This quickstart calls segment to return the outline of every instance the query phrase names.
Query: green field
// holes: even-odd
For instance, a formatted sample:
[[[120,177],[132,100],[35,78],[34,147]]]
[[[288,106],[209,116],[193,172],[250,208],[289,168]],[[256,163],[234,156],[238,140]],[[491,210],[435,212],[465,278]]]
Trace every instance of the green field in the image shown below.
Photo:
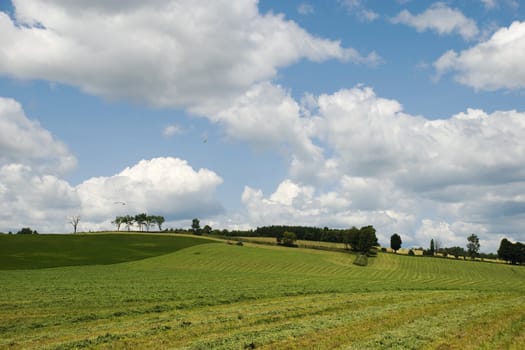
[[[202,245],[200,240],[189,242],[187,237],[134,235],[95,235],[84,238],[92,244],[104,239],[105,251],[141,238],[141,246],[133,245],[134,259],[142,258],[138,252],[143,248],[155,257],[103,266],[95,251],[88,254],[96,265],[70,266],[37,269],[37,263],[29,269],[13,270],[14,259],[26,249],[23,239],[11,246],[9,256],[4,251],[5,236],[0,237],[2,263],[8,268],[0,272],[0,349],[73,349],[86,348],[137,349],[241,349],[245,348],[272,349],[522,349],[525,342],[525,268],[519,266],[382,254],[370,259],[367,268],[353,265],[354,256],[346,253],[317,250],[252,245],[238,246],[217,242]],[[163,245],[172,247],[170,253],[161,253],[155,248],[162,239]],[[77,236],[60,236],[65,246]],[[30,251],[38,260],[38,254],[33,241]],[[41,266],[48,266],[51,258],[47,256]],[[43,245],[42,251],[51,251]]]

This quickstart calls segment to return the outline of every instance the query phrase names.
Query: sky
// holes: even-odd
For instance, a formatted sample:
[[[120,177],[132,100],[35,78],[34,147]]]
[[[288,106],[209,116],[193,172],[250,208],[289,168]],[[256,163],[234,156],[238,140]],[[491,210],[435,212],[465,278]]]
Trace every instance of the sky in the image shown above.
[[[165,228],[189,228],[194,217],[216,229],[248,229],[266,225],[301,225],[340,228],[374,225],[381,245],[388,246],[391,234],[400,233],[404,247],[427,247],[434,237],[444,246],[465,246],[471,232],[480,237],[481,251],[496,252],[502,237],[525,242],[525,4],[515,0],[468,0],[448,1],[382,0],[285,1],[277,0],[161,0],[145,1],[0,0],[0,232],[17,231],[24,226],[50,233],[73,232],[69,217],[80,215],[79,231],[110,230],[115,216],[145,212],[166,217]]]

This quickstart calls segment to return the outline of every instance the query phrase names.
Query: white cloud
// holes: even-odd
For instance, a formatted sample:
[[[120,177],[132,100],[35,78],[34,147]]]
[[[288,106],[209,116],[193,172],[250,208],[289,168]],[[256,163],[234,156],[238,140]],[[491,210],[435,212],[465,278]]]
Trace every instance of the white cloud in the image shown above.
[[[297,8],[297,10],[300,14],[305,15],[312,14],[315,12],[314,9],[313,5],[306,3],[301,3]]]
[[[491,10],[499,7],[504,6],[508,7],[513,10],[517,10],[520,6],[520,4],[518,0],[481,0],[481,1],[487,10]]]
[[[361,176],[379,176],[376,174],[387,174],[396,184],[412,191],[422,192],[437,187],[465,184],[479,184],[494,181],[517,181],[525,174],[521,162],[525,154],[525,144],[521,141],[525,128],[525,114],[513,111],[497,112],[490,115],[478,110],[470,109],[449,119],[430,121],[420,117],[403,114],[401,106],[398,102],[377,97],[370,88],[355,88],[350,90],[342,90],[331,95],[321,95],[318,99],[319,107],[318,130],[326,145],[331,148],[339,168],[341,172]]]
[[[30,120],[26,117],[20,104],[14,100],[0,97],[0,166],[12,163],[20,163],[28,165],[41,172],[45,172],[55,174],[60,174],[73,169],[76,165],[76,158],[71,154],[66,145],[54,138],[49,131],[43,128],[35,121]]]
[[[80,202],[74,188],[65,181],[51,175],[40,175],[29,166],[20,164],[8,164],[0,167],[0,230],[16,232],[23,227],[30,227],[41,232],[63,232],[67,227],[67,218],[69,214],[79,212]]]
[[[224,209],[214,194],[215,188],[222,183],[222,179],[215,173],[207,169],[194,170],[186,161],[175,158],[156,158],[149,160],[144,160],[111,177],[101,177],[91,178],[74,187],[64,180],[51,175],[39,175],[28,165],[12,164],[0,167],[0,231],[15,230],[28,226],[41,232],[68,232],[72,230],[67,220],[72,215],[81,215],[80,230],[90,230],[111,229],[111,220],[118,215],[133,215],[143,212],[165,216],[167,221],[188,220],[193,217],[208,217],[222,213]]]
[[[432,30],[441,35],[447,34],[458,33],[465,39],[469,40],[474,38],[479,34],[479,30],[474,20],[465,17],[460,10],[450,8],[443,3],[439,2],[433,5],[422,13],[418,15],[413,15],[407,10],[401,11],[397,16],[392,19],[392,23],[399,23],[408,25],[413,27],[420,32],[428,30]]]
[[[370,210],[352,209],[353,202],[348,198],[352,197],[342,191],[337,191],[318,193],[313,187],[301,185],[287,179],[280,184],[275,192],[265,197],[261,190],[246,187],[242,195],[242,200],[247,210],[247,219],[255,226],[261,226],[274,224],[297,225],[307,225],[321,227],[346,227],[355,226],[360,227],[373,223],[378,230],[378,236],[384,243],[390,236],[391,232],[396,229],[406,232],[414,225],[414,217],[395,210],[386,210],[374,209]]]
[[[374,224],[386,241],[392,232],[401,232],[407,245],[427,245],[427,236],[421,235],[431,227],[442,231],[444,243],[448,245],[461,243],[470,229],[485,241],[485,250],[497,250],[495,235],[505,232],[525,240],[518,228],[525,215],[525,113],[514,111],[499,111],[489,114],[481,110],[469,109],[448,119],[432,120],[406,114],[399,102],[379,97],[369,88],[361,86],[318,96],[307,94],[299,106],[288,93],[277,87],[266,86],[264,97],[244,100],[244,113],[232,110],[242,121],[252,115],[251,108],[264,112],[244,125],[247,135],[261,129],[268,146],[279,146],[283,140],[297,140],[290,143],[290,178],[282,182],[273,193],[266,196],[258,189],[247,186],[241,198],[247,209],[246,220],[254,226],[281,223],[326,226],[355,226]],[[264,115],[272,115],[275,129],[266,129]],[[285,101],[287,107],[277,112]]]
[[[227,99],[242,93],[254,83],[274,78],[278,69],[304,58],[317,62],[332,59],[362,63],[373,63],[377,61],[375,53],[365,58],[352,48],[344,48],[336,41],[314,37],[295,23],[278,14],[259,14],[257,0],[178,1],[158,0],[154,2],[129,2],[125,4],[109,2],[87,2],[52,0],[13,1],[16,12],[16,23],[4,13],[0,14],[0,74],[23,79],[42,79],[77,86],[89,93],[106,97],[146,102],[155,106],[167,106],[186,107],[200,113],[229,105]]]
[[[451,71],[455,73],[455,79],[461,83],[477,89],[487,90],[506,89],[523,89],[525,85],[525,68],[522,64],[525,60],[525,22],[514,22],[509,27],[500,29],[492,35],[489,39],[461,52],[449,51],[433,63],[438,73],[441,74]]]
[[[213,121],[223,123],[226,127],[227,134],[234,139],[248,141],[258,147],[273,147],[283,145],[292,145],[299,153],[314,153],[318,151],[310,140],[306,125],[307,119],[300,119],[300,105],[282,87],[268,83],[262,83],[253,86],[243,95],[234,100],[231,106],[211,117]]]
[[[134,214],[141,212],[147,212],[166,216],[167,220],[187,219],[193,217],[209,216],[221,213],[224,209],[213,193],[222,182],[222,178],[212,171],[207,169],[194,170],[186,161],[176,158],[157,158],[142,161],[135,165],[127,168],[114,176],[91,178],[75,187],[59,177],[75,165],[76,161],[63,143],[53,137],[50,132],[37,123],[26,118],[19,103],[11,99],[0,98],[0,231],[17,231],[22,227],[29,226],[42,232],[67,232],[72,230],[66,219],[72,215],[81,215],[80,229],[109,229],[111,220],[117,215]],[[124,206],[116,202],[127,202]]]
[[[221,213],[223,208],[214,195],[215,188],[224,181],[215,173],[207,169],[194,170],[186,161],[176,158],[155,158],[150,160],[143,160],[136,164],[111,177],[99,177],[88,179],[76,188],[82,204],[82,215],[96,221],[120,215],[124,212],[132,215],[142,212],[147,212],[158,215],[164,215],[168,219],[173,220],[189,217],[200,217]],[[115,203],[120,201],[125,202],[125,207]]]
[[[175,135],[180,134],[184,131],[183,130],[179,125],[173,124],[174,125],[169,125],[164,128],[163,131],[163,135],[167,137],[170,137]]]
[[[339,0],[339,3],[350,13],[354,14],[358,20],[365,22],[371,22],[379,18],[379,14],[374,11],[367,8],[362,0]]]
[[[490,9],[495,8],[497,5],[497,0],[481,0],[481,1],[485,7],[485,8]]]

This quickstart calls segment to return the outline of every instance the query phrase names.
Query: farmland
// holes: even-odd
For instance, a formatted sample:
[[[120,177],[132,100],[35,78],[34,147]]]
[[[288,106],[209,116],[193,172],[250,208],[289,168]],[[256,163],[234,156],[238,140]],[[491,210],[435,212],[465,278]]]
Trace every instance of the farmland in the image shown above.
[[[406,349],[518,349],[525,341],[525,268],[508,265],[382,254],[370,259],[367,268],[353,265],[354,256],[349,253],[245,244],[241,247],[223,243],[183,237],[135,235],[94,235],[85,237],[84,247],[95,246],[103,239],[107,251],[121,249],[115,264],[103,258],[106,253],[93,250],[75,266],[69,266],[71,259],[58,256],[62,263],[53,268],[26,267],[15,270],[14,261],[20,262],[25,245],[10,243],[11,254],[2,250],[2,265],[7,267],[0,272],[0,348],[12,349],[141,348],[235,349],[330,348],[361,349],[391,348]],[[41,267],[50,267],[50,249],[42,248],[46,253]],[[19,237],[0,236],[0,245],[6,247],[5,241]],[[76,236],[61,236],[67,247]],[[32,245],[33,261],[38,261],[38,250]]]

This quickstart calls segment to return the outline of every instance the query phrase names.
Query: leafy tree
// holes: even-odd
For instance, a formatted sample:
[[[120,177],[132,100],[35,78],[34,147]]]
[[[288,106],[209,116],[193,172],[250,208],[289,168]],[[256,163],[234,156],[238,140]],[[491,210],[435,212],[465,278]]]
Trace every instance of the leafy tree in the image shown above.
[[[525,245],[519,242],[513,243],[508,240],[505,237],[501,242],[497,253],[500,258],[512,264],[520,264],[525,262]]]
[[[192,225],[191,226],[193,233],[199,235],[201,233],[200,226],[200,222],[198,218],[194,218],[192,221]]]
[[[212,230],[211,226],[207,225],[205,225],[202,230],[204,234],[210,235],[208,234],[210,234]]]
[[[153,225],[155,221],[155,216],[147,215],[144,218],[144,225],[147,231],[149,232],[150,227],[153,226]]]
[[[479,239],[476,234],[471,234],[467,239],[468,243],[467,244],[467,253],[470,258],[473,259],[478,255],[480,247]]]
[[[135,218],[129,215],[125,215],[127,216],[122,217],[122,223],[126,225],[128,233],[130,230],[131,226],[133,226],[135,219]]]
[[[159,231],[162,231],[162,225],[165,221],[165,218],[162,216],[154,216],[154,222],[157,224]]]
[[[402,242],[400,235],[396,233],[395,233],[391,236],[390,245],[392,249],[393,249],[395,253],[401,248]]]
[[[354,226],[351,228],[343,231],[342,234],[342,241],[345,245],[346,250],[347,249],[352,248],[353,250],[357,250],[357,244],[359,237],[359,229]]]
[[[365,254],[368,254],[371,248],[378,245],[375,228],[372,225],[366,226],[360,228],[359,232],[357,246],[357,250]]]
[[[143,213],[135,215],[134,220],[137,225],[138,225],[139,229],[139,231],[143,231],[143,228],[146,223],[147,215],[146,213]]]
[[[283,233],[282,240],[282,244],[286,246],[294,246],[294,242],[295,242],[297,238],[295,234],[295,233],[287,231]]]
[[[521,264],[525,263],[525,245],[519,242],[516,242],[514,245],[514,250],[517,260],[517,262]]]
[[[460,257],[458,256],[464,256],[467,254],[464,248],[456,246],[448,248],[445,248],[446,253],[451,255],[455,257],[456,259]]]
[[[430,243],[430,247],[429,252],[430,250],[430,255],[434,255],[435,254],[435,250],[434,239],[431,239]]]
[[[512,257],[512,245],[513,245],[510,241],[505,238],[503,238],[500,243],[500,246],[497,252],[498,256],[503,260],[508,261],[510,262]]]
[[[19,234],[37,234],[39,233],[35,230],[34,232],[31,228],[28,227],[24,227],[26,228],[23,228],[16,233]]]
[[[120,228],[123,223],[125,223],[125,217],[121,216],[116,216],[115,220],[112,221],[112,224],[116,225],[117,229],[117,231],[120,231]]]
[[[73,226],[74,230],[75,235],[77,231],[77,227],[78,225],[80,220],[80,216],[78,215],[74,215],[69,218],[69,223]]]

